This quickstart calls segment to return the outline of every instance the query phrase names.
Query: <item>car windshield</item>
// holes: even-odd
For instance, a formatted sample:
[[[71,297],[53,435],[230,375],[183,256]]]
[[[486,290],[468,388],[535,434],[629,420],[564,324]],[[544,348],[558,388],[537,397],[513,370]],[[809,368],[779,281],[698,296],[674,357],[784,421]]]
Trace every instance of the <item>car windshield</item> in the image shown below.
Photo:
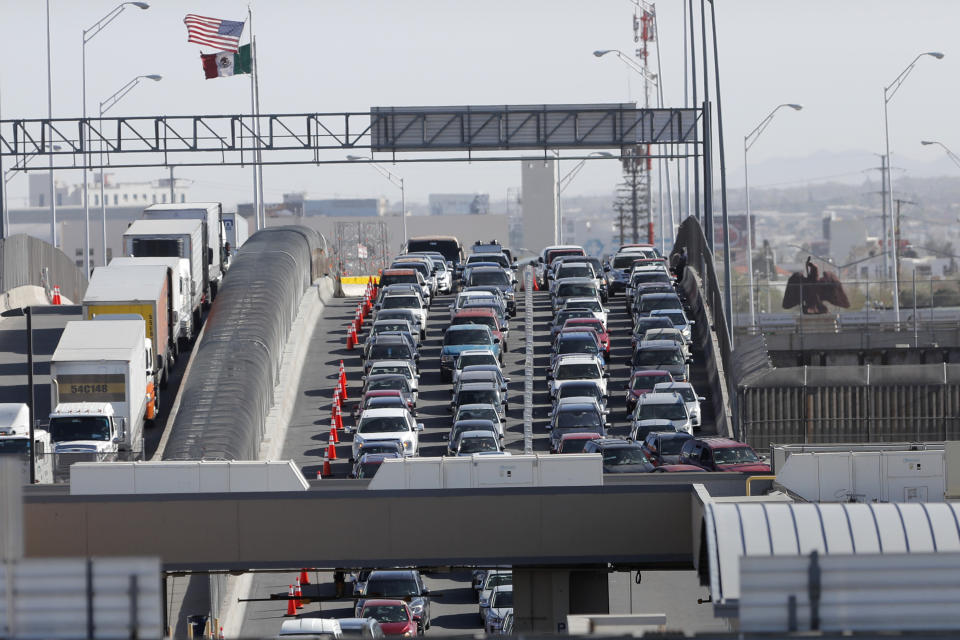
[[[652,465],[648,461],[642,450],[634,447],[614,447],[603,450],[603,465],[608,466],[633,465],[642,465],[652,469]]]
[[[588,397],[601,398],[600,388],[595,384],[589,383],[587,384],[566,384],[560,387],[558,398],[575,397]]]
[[[573,277],[587,277],[591,278],[596,277],[592,267],[587,264],[573,264],[571,265],[562,265],[557,272],[557,279]]]
[[[372,362],[378,360],[409,360],[413,358],[408,345],[392,343],[394,344],[376,344],[371,347],[368,356],[368,360]]]
[[[671,438],[661,438],[659,445],[659,453],[662,455],[678,455],[687,440],[686,438],[675,437]]]
[[[386,365],[376,364],[371,367],[369,375],[391,374],[402,375],[407,378],[411,378],[411,373],[409,367],[402,365]]]
[[[372,397],[367,400],[366,408],[406,408],[406,405],[401,397]]]
[[[367,391],[382,390],[392,390],[409,391],[409,385],[406,378],[398,376],[392,376],[388,378],[378,379],[370,379],[367,386]]]
[[[495,423],[499,421],[499,418],[495,409],[491,408],[478,408],[476,409],[464,409],[459,412],[456,417],[456,420],[489,420]]]
[[[455,318],[451,324],[453,325],[472,324],[480,324],[488,326],[493,330],[497,328],[496,319],[492,316],[473,316],[469,317],[465,317]]]
[[[632,265],[638,258],[638,253],[631,253],[629,254],[622,254],[615,256],[612,264],[612,268],[617,269],[626,269],[632,266]]]
[[[407,308],[420,308],[420,302],[418,298],[414,296],[388,296],[382,300],[382,308],[386,309]]]
[[[586,363],[572,363],[561,365],[558,369],[556,380],[583,379],[601,379],[599,367],[594,363],[588,362]]]
[[[581,296],[595,296],[597,292],[596,288],[593,284],[583,283],[564,283],[557,286],[556,296],[561,298]]]
[[[499,451],[496,441],[493,437],[474,437],[472,438],[462,439],[459,450],[460,453],[474,453],[492,451]]]
[[[501,271],[490,271],[485,270],[481,271],[475,271],[471,273],[469,286],[486,285],[502,285],[507,286],[511,284],[510,280],[505,272]]]
[[[669,319],[665,318],[642,318],[637,324],[634,333],[642,339],[645,337],[647,332],[653,329],[664,328],[672,328],[673,326]]]
[[[401,598],[407,596],[420,596],[416,581],[412,578],[407,578],[383,577],[373,576],[367,583],[365,594],[368,597]]]
[[[634,354],[633,363],[634,366],[684,365],[685,361],[682,355],[678,349],[640,349]]]
[[[484,431],[488,430],[492,433],[495,433],[495,429],[492,424],[490,425],[480,425],[472,424],[468,425],[458,424],[460,425],[455,424],[450,435],[451,442],[456,442],[457,438],[465,431]]]
[[[409,325],[405,322],[379,322],[374,325],[373,330],[374,334],[386,331],[392,331],[409,332]]]
[[[451,346],[474,344],[482,344],[484,345],[491,344],[491,338],[488,329],[472,329],[453,331],[447,331],[444,340],[444,345]]]
[[[642,389],[652,389],[655,384],[662,382],[672,382],[672,377],[668,374],[657,374],[659,375],[643,376],[636,376],[631,381],[631,389],[635,390]]]
[[[458,397],[460,404],[492,404],[500,402],[495,389],[466,389],[461,391]]]
[[[751,448],[744,446],[739,447],[719,448],[713,450],[714,459],[717,464],[725,464],[754,463],[759,462],[759,458]]]
[[[414,284],[418,283],[416,274],[410,273],[412,274],[393,274],[381,276],[379,284],[380,287],[385,287],[394,284]]]
[[[681,387],[679,388],[672,389],[673,392],[679,393],[685,402],[697,402],[697,397],[693,389],[689,387]]]
[[[556,426],[561,429],[575,427],[597,427],[601,426],[602,422],[601,418],[597,412],[593,410],[574,410],[566,409],[558,412],[556,419]]]
[[[686,318],[682,312],[678,310],[674,311],[668,311],[657,315],[663,316],[669,319],[673,326],[681,326],[687,324]]]
[[[670,309],[681,309],[681,301],[675,296],[666,296],[644,299],[641,300],[640,309],[641,312],[648,312],[653,310]]]
[[[361,617],[372,618],[381,623],[406,622],[410,621],[405,607],[400,605],[378,605],[376,606],[365,606],[361,612]]]
[[[492,572],[487,575],[485,584],[484,585],[484,589],[492,589],[498,586],[505,585],[512,585],[512,573],[494,573]]]
[[[688,418],[684,405],[679,403],[641,403],[637,411],[637,420],[662,419],[674,421],[685,420]]]
[[[362,445],[360,449],[360,453],[372,453],[370,454],[378,453],[397,453],[398,449],[396,445],[396,441],[389,440],[378,443],[377,441],[372,442],[367,442]]]
[[[379,416],[373,417],[363,418],[357,430],[358,433],[362,434],[400,432],[409,430],[409,426],[403,416]]]
[[[109,441],[111,436],[109,418],[100,416],[72,416],[68,417],[55,417],[50,419],[50,429],[51,441],[55,443],[87,440],[98,441]]]
[[[376,462],[366,462],[359,465],[356,476],[358,478],[372,478],[381,464],[381,460]]]
[[[495,609],[508,608],[513,607],[513,594],[511,590],[495,593],[491,601],[491,608]]]
[[[632,274],[631,281],[634,285],[660,283],[670,284],[670,277],[665,273],[659,270],[654,272],[640,272]]]
[[[416,322],[412,312],[404,309],[399,309],[397,310],[382,310],[377,315],[377,320],[397,319],[401,319],[410,322]]]
[[[0,441],[0,454],[18,454],[27,453],[29,449],[29,438],[2,438]]]
[[[567,302],[567,309],[586,309],[592,311],[602,311],[602,306],[598,300],[583,300],[581,301]]]
[[[556,347],[556,353],[561,354],[580,353],[595,354],[599,352],[596,342],[592,339],[587,337],[577,337],[561,336]]]
[[[583,452],[585,446],[589,439],[585,438],[572,438],[561,442],[561,453],[579,453]]]
[[[458,359],[457,364],[457,368],[460,369],[467,366],[476,365],[497,364],[496,357],[490,352],[486,352],[482,354],[477,354],[461,355]]]

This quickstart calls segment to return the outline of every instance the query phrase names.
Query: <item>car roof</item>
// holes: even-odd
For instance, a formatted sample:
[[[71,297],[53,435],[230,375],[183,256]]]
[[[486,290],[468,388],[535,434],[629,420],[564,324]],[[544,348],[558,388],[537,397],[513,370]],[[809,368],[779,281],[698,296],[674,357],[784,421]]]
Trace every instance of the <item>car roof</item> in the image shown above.
[[[462,369],[462,373],[479,372],[491,372],[503,374],[498,364],[475,364],[466,366]],[[488,351],[487,351],[487,353],[493,353]]]
[[[378,360],[371,366],[405,366],[410,369],[414,368],[410,360],[406,359],[391,359],[387,360]],[[374,374],[377,375],[388,375],[386,374]],[[391,375],[400,375],[398,374],[388,374]]]
[[[496,411],[496,407],[491,403],[468,403],[466,404],[459,405],[458,409],[458,413],[466,410],[489,409]]]
[[[496,357],[490,349],[469,349],[463,351],[458,354],[458,358],[465,355],[480,355],[489,354],[495,358]],[[482,366],[480,365],[467,365],[470,366]]]
[[[660,393],[662,392],[653,392],[645,394],[639,398],[639,402],[643,404],[666,404],[683,403],[683,398],[674,392]]]
[[[459,325],[449,325],[445,330],[445,332],[452,331],[461,331],[475,329],[483,329],[488,331],[490,330],[487,325],[477,324],[463,324]]]
[[[402,391],[394,389],[388,390],[381,390],[368,390],[364,395],[365,398],[380,397],[387,397],[391,396],[402,397]]]
[[[407,569],[386,569],[382,570],[378,569],[371,572],[370,577],[378,576],[379,577],[383,576],[390,577],[413,577],[417,570]]]
[[[719,437],[705,437],[697,439],[698,441],[708,445],[712,448],[722,448],[745,447],[749,446],[748,444],[727,438]]]
[[[469,419],[458,420],[452,425],[455,429],[458,425],[462,425],[461,428],[466,427],[472,427],[489,426],[490,429],[495,429],[496,425],[493,421],[484,419]],[[471,405],[463,405],[467,407]]]
[[[641,294],[641,298],[658,299],[664,299],[668,298],[675,299],[679,300],[679,297],[676,293],[659,292],[655,293]]]
[[[590,324],[591,325],[595,325],[599,324],[602,328],[602,323],[599,319],[592,315],[590,317],[568,318],[565,322],[575,325],[583,324],[584,325]]]
[[[397,379],[408,380],[408,378],[402,374],[398,373],[379,373],[367,376],[366,381],[367,382],[374,380]],[[382,361],[376,361],[372,364],[376,364]]]
[[[404,408],[375,408],[364,410],[361,415],[361,418],[366,417],[403,417],[409,414],[408,410]]]
[[[674,340],[668,339],[652,339],[650,340],[642,340],[638,348],[638,349],[647,350],[669,349],[674,350],[680,349],[680,347]]]
[[[599,302],[599,299],[595,297],[585,296],[580,296],[576,297],[573,297],[566,299],[566,304],[588,301],[595,301]],[[593,279],[586,279],[591,283],[593,283]]]
[[[455,313],[454,318],[463,317],[496,316],[493,309],[489,307],[472,307],[462,308]]]
[[[598,356],[589,354],[563,354],[557,359],[557,364],[578,363],[588,362],[600,365],[600,361]]]
[[[660,369],[650,369],[646,370],[642,370],[635,372],[631,376],[631,378],[648,377],[667,375],[671,375],[669,371]]]
[[[595,336],[597,332],[592,332],[581,330],[568,330],[561,331],[561,333],[557,340],[568,339],[572,339],[589,340],[593,341],[593,336]]]
[[[481,438],[479,437],[488,438],[495,437],[493,431],[485,429],[481,430],[476,429],[472,430],[462,431],[459,435],[461,440],[469,438]]]
[[[597,408],[597,404],[594,402],[564,402],[564,400],[575,400],[575,398],[570,398],[566,399],[562,399],[558,404],[556,411],[556,413],[564,411],[580,411]]]
[[[606,437],[608,438],[600,438],[595,440],[595,446],[602,447],[635,448],[638,449],[642,446],[638,443],[620,438]]]
[[[656,433],[657,437],[671,439],[688,439],[693,440],[694,436],[685,431],[675,431],[669,432],[650,432],[652,433]]]
[[[375,599],[364,600],[363,608],[375,606],[402,606],[406,609],[409,610],[407,603],[400,599],[390,599],[379,598]]]
[[[388,268],[389,269],[384,269],[381,275],[383,276],[388,275],[411,275],[415,273],[414,269]]]
[[[478,382],[474,383],[468,383],[461,385],[460,389],[461,391],[468,390],[499,390],[499,387],[495,383],[489,382]]]
[[[564,284],[595,284],[595,278],[577,277],[571,277],[569,278],[561,278],[556,281],[557,285]]]

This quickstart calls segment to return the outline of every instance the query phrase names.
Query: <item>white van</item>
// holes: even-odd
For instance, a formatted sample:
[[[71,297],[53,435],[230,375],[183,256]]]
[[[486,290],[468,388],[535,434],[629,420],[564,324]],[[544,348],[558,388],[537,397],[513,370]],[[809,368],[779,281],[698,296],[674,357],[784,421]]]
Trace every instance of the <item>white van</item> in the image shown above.
[[[339,621],[335,619],[309,618],[299,618],[283,621],[278,638],[284,638],[295,636],[302,639],[306,638],[324,640],[339,640],[343,637]]]

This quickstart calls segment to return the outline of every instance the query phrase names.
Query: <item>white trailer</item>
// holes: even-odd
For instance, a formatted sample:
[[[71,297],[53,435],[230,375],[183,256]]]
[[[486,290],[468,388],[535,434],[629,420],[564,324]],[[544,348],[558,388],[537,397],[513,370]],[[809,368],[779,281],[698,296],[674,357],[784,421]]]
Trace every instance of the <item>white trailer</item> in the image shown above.
[[[171,320],[171,333],[170,337],[172,341],[178,340],[182,349],[193,339],[194,331],[192,312],[192,294],[193,288],[190,261],[183,257],[116,257],[111,260],[110,267],[139,266],[166,266],[172,274],[170,292],[171,307],[169,311]]]
[[[205,299],[206,286],[205,279],[203,232],[203,223],[195,220],[139,220],[132,223],[123,234],[123,251],[125,256],[140,258],[158,258],[162,257],[187,259],[189,263],[190,279],[189,299],[191,327],[189,335],[194,336],[199,332],[201,320],[201,306]]]
[[[141,220],[195,219],[203,222],[203,237],[206,250],[203,263],[205,271],[204,284],[208,305],[214,298],[227,268],[226,241],[226,232],[223,222],[222,203],[196,202],[192,203],[157,204],[147,207],[142,214]]]
[[[50,362],[51,408],[49,430],[55,453],[75,453],[100,454],[143,451],[143,432],[145,419],[154,419],[157,407],[154,381],[148,378],[152,354],[151,343],[145,332],[145,322],[141,319],[125,320],[79,321],[68,322]]]
[[[249,236],[249,228],[247,220],[236,212],[223,213],[223,220],[229,246],[228,260],[231,260]]]

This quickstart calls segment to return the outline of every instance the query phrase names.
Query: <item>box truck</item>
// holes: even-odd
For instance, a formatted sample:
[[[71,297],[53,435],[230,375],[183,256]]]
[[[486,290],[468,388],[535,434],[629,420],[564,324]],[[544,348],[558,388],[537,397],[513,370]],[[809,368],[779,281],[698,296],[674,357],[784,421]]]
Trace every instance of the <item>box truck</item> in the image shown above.
[[[205,249],[203,261],[205,301],[209,305],[215,297],[226,270],[227,257],[226,253],[226,234],[223,222],[222,203],[198,203],[155,204],[146,208],[141,216],[142,220],[192,219],[200,221],[203,226],[203,245]]]
[[[38,483],[53,483],[52,452],[50,448],[49,432],[41,428],[34,428],[34,445],[30,443],[29,407],[23,403],[0,403],[0,455],[15,456],[23,462],[23,474],[24,484],[28,484],[30,480],[29,464],[31,455],[35,458],[35,478]]]
[[[171,307],[169,311],[171,320],[171,327],[170,338],[175,356],[179,355],[179,351],[188,347],[194,335],[193,309],[191,302],[191,294],[193,287],[189,260],[176,257],[119,257],[111,259],[110,268],[128,266],[163,266],[169,269],[169,278]]]
[[[172,257],[186,259],[189,264],[190,276],[189,303],[191,311],[191,337],[199,333],[201,321],[201,306],[204,300],[205,290],[204,278],[206,273],[203,256],[202,222],[194,220],[139,220],[132,223],[123,234],[123,251],[125,256],[143,258]]]
[[[223,213],[223,221],[228,243],[228,261],[232,261],[232,259],[249,236],[249,229],[247,219],[235,212]]]
[[[66,326],[50,362],[51,411],[48,428],[55,454],[84,454],[83,460],[111,460],[110,454],[121,452],[142,453],[144,421],[154,419],[158,410],[155,379],[151,377],[152,343],[146,336],[144,320],[137,318],[124,320],[70,321]]]
[[[171,346],[172,325],[170,311],[172,307],[170,270],[163,266],[119,266],[96,269],[91,277],[82,302],[83,320],[92,320],[101,316],[111,317],[132,315],[142,317],[145,323],[147,338],[151,341],[154,360],[151,365],[154,378],[162,387],[166,385],[168,373],[173,363],[173,350]]]

